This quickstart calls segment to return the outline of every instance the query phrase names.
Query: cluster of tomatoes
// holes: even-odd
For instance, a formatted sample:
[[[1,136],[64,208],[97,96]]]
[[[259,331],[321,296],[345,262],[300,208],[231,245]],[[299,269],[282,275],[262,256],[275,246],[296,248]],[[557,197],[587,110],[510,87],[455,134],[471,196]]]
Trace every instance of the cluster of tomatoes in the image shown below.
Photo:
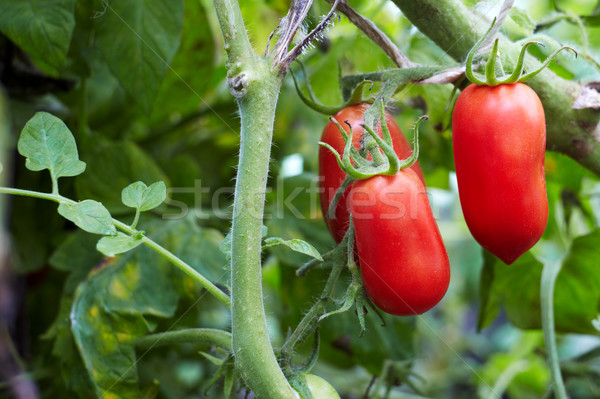
[[[453,145],[460,200],[466,222],[474,238],[485,248],[509,265],[536,243],[543,233],[547,222],[548,208],[544,176],[545,124],[543,108],[535,92],[522,83],[488,86],[472,84],[463,91],[457,100],[453,114]],[[355,233],[355,250],[367,294],[378,307],[388,313],[398,315],[417,315],[429,310],[441,300],[448,289],[450,278],[449,260],[437,225],[431,210],[422,171],[418,162],[392,176],[379,175],[352,183],[340,198],[333,218],[326,217],[330,203],[346,176],[330,151],[322,147],[319,153],[319,165],[321,181],[321,206],[328,229],[339,244],[348,229],[351,214]],[[358,150],[363,136],[363,116],[369,104],[360,104],[347,107],[335,115],[335,119],[352,127],[354,145]],[[412,149],[394,119],[386,112],[386,120],[398,159],[405,159],[411,155]],[[341,153],[346,145],[338,128],[332,121],[325,127],[321,140]],[[381,136],[381,125],[375,131]]]

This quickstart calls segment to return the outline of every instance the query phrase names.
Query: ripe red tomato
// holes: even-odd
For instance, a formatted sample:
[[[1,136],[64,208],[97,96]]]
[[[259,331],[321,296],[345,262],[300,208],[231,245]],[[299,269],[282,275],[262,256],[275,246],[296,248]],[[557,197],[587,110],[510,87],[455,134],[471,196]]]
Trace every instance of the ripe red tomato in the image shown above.
[[[412,169],[403,169],[393,176],[377,176],[355,182],[349,195],[349,208],[353,219],[357,249],[364,286],[368,295],[379,308],[388,313],[396,315],[413,315],[420,314],[432,308],[442,299],[448,289],[450,278],[450,269],[448,257],[438,228],[431,211],[425,186],[417,174]]]
[[[544,109],[535,91],[521,83],[492,86],[469,85],[458,97],[453,112],[453,147],[460,200],[466,222],[474,238],[485,248],[508,264],[512,263],[538,241],[544,232],[547,223],[548,209],[544,169],[546,135]]]
[[[343,238],[348,227],[349,221],[347,205],[347,196],[350,186],[346,191],[338,203],[335,220],[327,218],[327,212],[332,199],[344,180],[346,175],[339,167],[335,157],[328,149],[320,147],[319,152],[320,200],[321,208],[327,227],[338,244]],[[353,130],[353,143],[358,150],[364,130],[360,125],[363,121],[363,116],[370,104],[359,104],[344,108],[333,117],[349,132],[349,127],[343,122],[348,120]],[[408,158],[412,153],[412,149],[399,127],[390,114],[386,112],[385,116],[396,153],[400,159]],[[331,120],[326,126],[320,140],[330,145],[342,155],[345,145],[343,138],[337,126]],[[416,161],[411,167],[424,182],[423,172]],[[382,137],[381,127],[377,126],[376,133]]]

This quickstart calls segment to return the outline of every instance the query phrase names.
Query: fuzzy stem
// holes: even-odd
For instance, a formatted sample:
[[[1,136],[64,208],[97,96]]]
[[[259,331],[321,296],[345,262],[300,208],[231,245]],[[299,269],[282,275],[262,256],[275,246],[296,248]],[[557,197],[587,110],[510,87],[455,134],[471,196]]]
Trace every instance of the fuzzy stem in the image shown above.
[[[247,95],[239,100],[241,119],[241,148],[236,183],[233,213],[232,238],[232,318],[233,350],[237,364],[255,394],[261,398],[295,398],[297,394],[293,391],[279,367],[269,338],[263,300],[261,266],[261,233],[275,110],[281,80],[270,72],[270,64],[264,61],[255,61],[254,66],[262,66],[261,70],[255,72],[258,79],[249,83]]]
[[[275,111],[283,74],[271,70],[272,60],[258,58],[253,52],[249,42],[238,3],[234,0],[215,0],[214,4],[222,31],[228,58],[227,68],[229,90],[238,100],[241,119],[241,131],[240,152],[233,207],[231,277],[232,299],[232,347],[237,366],[257,398],[297,399],[299,395],[292,389],[279,366],[273,350],[268,332],[263,300],[261,266],[262,234],[263,216]]]

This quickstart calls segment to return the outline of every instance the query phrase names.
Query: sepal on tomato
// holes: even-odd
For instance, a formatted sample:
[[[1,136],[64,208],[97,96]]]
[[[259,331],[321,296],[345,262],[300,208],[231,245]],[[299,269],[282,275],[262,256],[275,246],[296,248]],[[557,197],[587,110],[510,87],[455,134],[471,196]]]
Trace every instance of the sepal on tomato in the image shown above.
[[[522,46],[515,69],[510,75],[496,76],[496,63],[498,52],[499,39],[496,39],[485,66],[485,80],[479,78],[474,74],[473,67],[473,60],[476,53],[489,34],[496,22],[495,17],[491,25],[486,32],[475,44],[469,52],[467,57],[465,73],[470,82],[480,85],[493,86],[504,84],[510,84],[520,82],[525,82],[539,73],[563,50],[571,50],[577,58],[577,51],[569,46],[563,46],[553,52],[538,69],[523,75],[525,54],[528,47],[533,44],[539,45],[545,47],[543,43],[536,41],[531,41],[527,42]]]
[[[329,118],[338,128],[344,140],[345,144],[343,153],[341,154],[329,144],[324,142],[319,142],[320,145],[326,148],[334,155],[339,167],[348,175],[356,179],[366,179],[378,175],[394,175],[401,169],[407,168],[416,162],[419,152],[418,136],[419,134],[419,127],[423,120],[427,120],[428,116],[424,115],[419,118],[415,125],[414,148],[412,154],[407,158],[401,161],[394,150],[392,139],[386,124],[383,103],[381,101],[381,121],[383,136],[382,138],[369,126],[362,124],[361,125],[368,134],[361,143],[360,151],[355,148],[353,144],[353,131],[352,126],[348,124],[350,130],[348,134],[340,123],[333,117]],[[367,159],[370,155],[371,159]]]

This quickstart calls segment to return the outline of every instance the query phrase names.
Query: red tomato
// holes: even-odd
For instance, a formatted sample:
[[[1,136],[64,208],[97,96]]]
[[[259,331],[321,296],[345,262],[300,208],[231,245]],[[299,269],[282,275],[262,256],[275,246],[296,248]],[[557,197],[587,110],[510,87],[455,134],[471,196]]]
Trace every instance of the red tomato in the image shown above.
[[[320,199],[321,208],[327,227],[338,244],[343,238],[348,227],[349,221],[347,206],[347,196],[350,186],[346,191],[338,203],[335,220],[327,218],[327,213],[330,204],[335,194],[341,185],[346,175],[338,166],[335,156],[327,149],[320,146],[319,153]],[[344,108],[334,116],[348,133],[350,128],[343,122],[348,120],[353,130],[353,143],[358,150],[364,130],[360,125],[363,121],[363,116],[370,104],[359,104]],[[395,121],[387,111],[385,115],[387,125],[389,129],[395,151],[400,159],[407,159],[412,153],[412,149],[408,142]],[[345,145],[343,138],[337,126],[331,120],[326,126],[320,140],[330,145],[342,155]],[[416,161],[411,167],[424,182],[423,172]],[[376,133],[382,137],[381,127],[377,126]]]
[[[469,85],[458,97],[453,113],[453,147],[460,200],[466,222],[473,236],[481,245],[506,263],[511,264],[539,240],[547,226],[548,206],[545,181],[544,164],[546,136],[544,109],[535,91],[521,83],[492,86]]]
[[[413,170],[403,169],[393,176],[377,176],[355,182],[349,195],[349,208],[353,218],[357,249],[364,286],[368,295],[379,308],[388,313],[396,315],[413,315],[420,314],[432,308],[442,299],[448,289],[450,278],[450,269],[448,257],[438,228],[431,211],[425,186],[418,175]]]

